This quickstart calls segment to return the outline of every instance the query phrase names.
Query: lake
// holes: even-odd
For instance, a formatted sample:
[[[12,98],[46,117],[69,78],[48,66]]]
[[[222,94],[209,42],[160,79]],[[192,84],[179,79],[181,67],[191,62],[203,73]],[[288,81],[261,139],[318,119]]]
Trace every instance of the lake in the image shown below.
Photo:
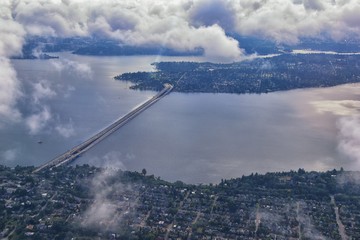
[[[162,99],[133,120],[76,160],[75,164],[92,164],[98,166],[120,167],[125,170],[141,171],[144,167],[148,173],[172,181],[180,180],[189,183],[217,183],[222,179],[240,177],[254,172],[263,173],[270,171],[284,171],[301,169],[322,171],[342,167],[349,170],[360,170],[357,159],[356,131],[359,123],[357,117],[360,106],[360,84],[351,84],[331,88],[295,90],[265,94],[210,94],[200,93],[186,94],[174,92]],[[18,108],[22,114],[22,121],[13,123],[3,123],[0,129],[0,163],[10,166],[21,165],[39,165],[50,160],[73,146],[80,143],[155,94],[155,92],[129,90],[130,83],[117,81],[112,78],[118,74],[131,71],[152,71],[151,62],[158,61],[203,61],[202,57],[165,57],[151,56],[105,57],[79,56],[68,53],[59,53],[60,59],[44,60],[13,60],[12,62],[17,72],[23,94],[18,103]]]

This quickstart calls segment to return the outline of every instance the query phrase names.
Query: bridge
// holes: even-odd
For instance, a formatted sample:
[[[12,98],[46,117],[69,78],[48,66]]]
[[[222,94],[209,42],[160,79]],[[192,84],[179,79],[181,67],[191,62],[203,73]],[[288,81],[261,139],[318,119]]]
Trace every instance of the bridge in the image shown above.
[[[82,154],[94,146],[113,133],[123,126],[142,112],[151,106],[169,93],[173,88],[173,86],[169,84],[165,84],[163,89],[158,93],[150,99],[140,105],[124,116],[120,118],[110,125],[101,131],[82,143],[76,146],[46,163],[40,166],[33,171],[35,173],[39,172],[45,169],[56,167],[70,163]]]

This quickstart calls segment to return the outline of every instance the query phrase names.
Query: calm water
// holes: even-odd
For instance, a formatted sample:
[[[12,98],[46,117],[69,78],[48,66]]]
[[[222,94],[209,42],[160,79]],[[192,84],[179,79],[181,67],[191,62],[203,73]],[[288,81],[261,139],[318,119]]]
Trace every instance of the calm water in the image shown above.
[[[167,180],[180,180],[190,183],[198,183],[219,182],[221,178],[232,178],[253,172],[282,171],[301,168],[308,170],[326,170],[343,166],[346,169],[354,169],[356,162],[339,151],[338,146],[342,139],[340,121],[358,113],[359,85],[345,85],[333,88],[298,90],[259,95],[213,94],[188,94],[172,93],[160,101],[77,160],[77,164],[87,163],[97,165],[104,165],[139,171],[146,167],[148,174],[153,174]],[[22,84],[23,97],[19,101],[19,108],[23,116],[23,121],[16,123],[5,123],[0,130],[0,163],[12,166],[17,165],[38,165],[47,161],[84,140],[153,95],[155,93],[128,90],[129,84],[113,80],[113,76],[126,71],[152,70],[151,62],[162,60],[202,60],[197,58],[187,58],[169,57],[160,59],[154,56],[114,57],[88,57],[61,53],[61,58],[47,61],[27,60],[14,60],[13,63]],[[35,129],[30,127],[32,120],[38,123]]]

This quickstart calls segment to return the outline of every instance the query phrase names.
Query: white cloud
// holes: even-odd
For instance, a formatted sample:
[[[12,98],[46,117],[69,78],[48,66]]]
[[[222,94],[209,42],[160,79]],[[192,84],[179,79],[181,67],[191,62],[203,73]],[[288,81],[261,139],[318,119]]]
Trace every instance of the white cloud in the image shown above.
[[[133,213],[137,204],[136,200],[129,202],[126,198],[124,192],[131,196],[135,196],[139,193],[129,184],[125,185],[118,181],[120,172],[113,168],[107,168],[100,172],[93,178],[91,188],[95,196],[93,202],[84,213],[82,217],[82,225],[95,228],[104,227],[108,229],[116,229],[121,224],[123,217]],[[110,196],[124,196],[124,198],[115,198]]]
[[[235,9],[231,6],[231,2],[227,1],[219,0],[198,0],[200,1],[195,1],[192,7],[189,12],[190,20],[194,26],[207,26],[218,25],[222,28],[227,31],[234,31],[236,13],[234,11]]]
[[[3,18],[0,17],[0,32],[1,36],[0,43],[0,56],[6,57],[14,55],[19,55],[21,54],[22,46],[24,42],[25,31],[22,27],[22,25],[16,22],[11,19]],[[1,10],[5,9],[2,7],[0,7],[0,11]],[[1,17],[1,12],[0,15]]]
[[[350,116],[354,114],[356,114],[360,112],[360,101],[352,100],[323,100],[319,101],[315,101],[311,102],[311,105],[320,113],[326,113],[326,112],[341,116]]]
[[[30,134],[37,134],[46,127],[47,123],[52,119],[52,116],[50,111],[48,107],[45,107],[39,112],[31,115],[25,119],[26,126],[28,127]]]
[[[237,60],[241,52],[236,41],[226,36],[225,31],[234,31],[240,34],[264,36],[279,42],[296,43],[301,36],[320,37],[324,34],[338,40],[350,37],[360,38],[359,14],[360,4],[357,0],[344,1],[320,0],[300,0],[296,1],[286,0],[205,0],[195,1],[191,0],[171,1],[162,0],[154,1],[143,0],[133,1],[122,1],[118,0],[106,1],[90,1],[24,0],[6,4],[5,21],[11,21],[7,26],[3,31],[15,31],[14,36],[23,36],[25,31],[31,35],[68,37],[73,36],[100,36],[115,39],[124,44],[137,45],[161,45],[179,50],[189,50],[201,47],[205,49],[207,56]],[[14,49],[18,50],[20,41],[4,41],[8,43],[16,43]],[[215,39],[215,42],[211,45],[208,39]],[[210,45],[217,49],[213,50]],[[13,15],[15,21],[11,20]]]
[[[38,82],[33,84],[34,91],[33,92],[33,98],[35,103],[39,103],[41,99],[47,98],[51,98],[57,95],[55,91],[51,89],[50,84],[49,82],[45,80],[42,80]]]
[[[9,56],[21,54],[22,45],[24,41],[25,32],[21,24],[18,23],[12,19],[11,1],[3,0],[0,4],[0,74],[0,117],[2,121],[18,121],[21,116],[20,112],[16,108],[16,103],[21,94],[19,81],[17,79],[16,73],[8,58]]]
[[[225,31],[234,31],[240,34],[264,36],[279,42],[296,43],[299,38],[304,36],[319,37],[324,34],[339,40],[349,37],[360,37],[359,15],[360,3],[355,0],[344,1],[320,0],[300,0],[296,1],[286,0],[205,0],[195,1],[191,0],[171,1],[162,0],[154,1],[143,0],[133,1],[122,1],[118,0],[106,1],[90,1],[24,0],[6,4],[7,8],[6,18],[12,22],[7,29],[17,29],[15,36],[24,35],[24,30],[31,35],[68,37],[73,36],[100,36],[116,39],[123,43],[133,45],[162,45],[180,50],[203,47],[211,57],[216,54],[222,58],[237,57],[241,52],[234,40],[225,35]],[[223,52],[217,51],[211,52],[208,39],[214,37],[218,40],[212,45],[216,47],[222,44],[232,48],[237,54],[229,54],[228,48]],[[16,21],[11,21],[12,15]]]
[[[203,26],[201,21],[205,21],[197,12],[197,10],[191,10],[192,1],[180,1],[176,2],[162,1],[155,3],[151,1],[93,1],[84,3],[84,1],[36,1],[24,0],[13,3],[12,13],[16,21],[21,24],[28,34],[32,35],[47,36],[58,36],[62,37],[71,36],[100,36],[115,39],[124,44],[137,45],[159,45],[180,50],[192,50],[196,48],[201,47],[205,49],[207,55],[211,57],[218,56],[222,58],[237,58],[241,52],[236,41],[226,36],[224,31],[220,26],[225,25],[224,21],[215,21]],[[191,23],[190,10],[199,23],[196,27],[195,24]],[[210,39],[214,39],[217,41],[212,46],[218,49],[213,50],[210,46]],[[218,10],[215,3],[208,8],[215,7],[214,11]],[[219,12],[218,17],[220,19],[223,12]],[[197,4],[197,9],[201,8],[201,5]],[[228,50],[231,46],[232,51]]]
[[[20,84],[17,78],[16,73],[11,64],[9,60],[5,58],[0,56],[0,114],[0,118],[3,120],[18,121],[21,116],[20,112],[16,108],[16,103],[17,99],[21,96]]]
[[[73,92],[77,89],[73,86],[67,86],[64,93],[63,94],[64,98],[69,98],[71,96],[72,92]]]
[[[18,150],[16,149],[9,149],[5,151],[4,151],[2,155],[2,159],[6,162],[8,163],[14,161],[16,158],[18,154]]]
[[[75,74],[82,79],[91,79],[92,75],[92,71],[89,65],[84,63],[81,63],[67,59],[59,59],[51,62],[52,65],[57,71],[61,72],[65,72],[73,74]]]
[[[108,168],[112,168],[117,169],[126,170],[126,168],[124,164],[121,160],[125,158],[125,159],[129,159],[128,157],[131,155],[127,155],[124,157],[122,153],[118,151],[110,151],[102,157],[102,159],[103,167]]]
[[[61,124],[56,126],[55,129],[60,135],[66,138],[68,138],[74,135],[75,134],[75,130],[72,122],[71,120],[69,123],[65,124]]]
[[[100,193],[96,194],[96,196],[94,201],[84,214],[84,219],[85,219],[82,223],[83,225],[91,227],[96,227],[105,226],[110,227],[109,225],[114,223],[118,221],[118,217],[115,213],[117,208],[116,204],[113,203],[101,195],[102,194],[107,194],[103,190],[101,194]]]
[[[339,134],[338,139],[339,139],[338,148],[339,152],[349,158],[352,162],[354,169],[360,170],[360,118],[359,114],[354,116],[350,116],[341,118],[337,123],[337,126],[339,130]]]

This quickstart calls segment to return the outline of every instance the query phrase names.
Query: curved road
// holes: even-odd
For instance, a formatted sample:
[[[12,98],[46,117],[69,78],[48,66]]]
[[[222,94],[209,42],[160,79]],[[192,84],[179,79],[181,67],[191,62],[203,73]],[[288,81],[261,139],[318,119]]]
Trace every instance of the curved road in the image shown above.
[[[46,163],[40,166],[33,171],[35,173],[48,168],[57,167],[71,162],[80,155],[88,150],[124,125],[149,107],[151,106],[163,97],[167,95],[173,88],[173,86],[169,84],[165,84],[163,89],[153,97],[142,104],[104,129],[95,135],[84,142],[67,151],[61,155]]]

